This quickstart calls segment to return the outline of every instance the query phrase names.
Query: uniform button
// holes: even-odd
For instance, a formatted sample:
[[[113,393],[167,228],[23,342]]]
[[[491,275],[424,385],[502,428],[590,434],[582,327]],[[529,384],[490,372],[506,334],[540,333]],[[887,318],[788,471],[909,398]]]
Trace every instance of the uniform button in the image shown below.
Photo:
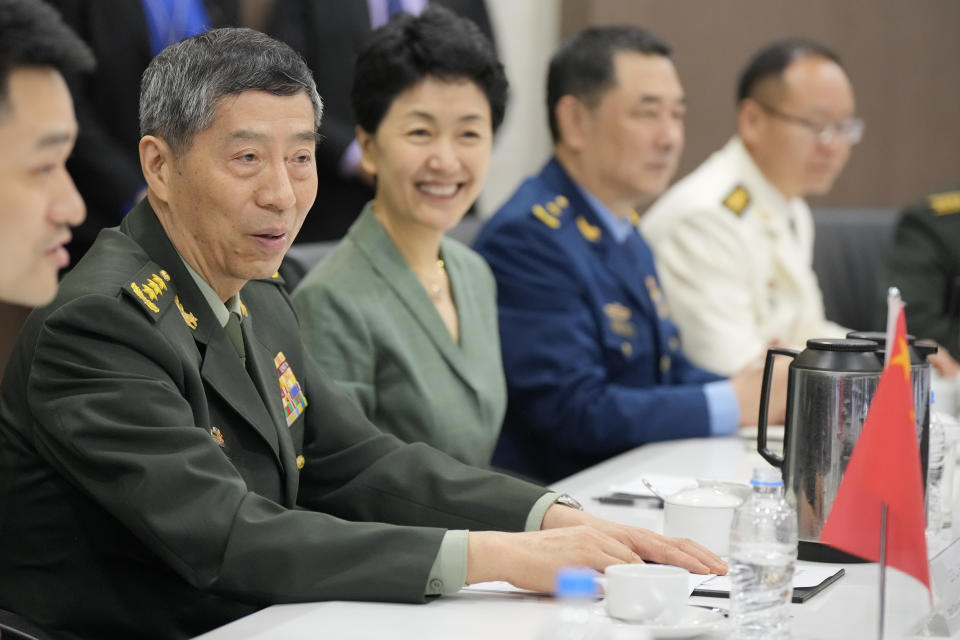
[[[678,351],[680,348],[680,339],[676,336],[671,336],[668,341],[669,348],[673,351]]]
[[[671,368],[672,362],[671,364],[671,359],[669,355],[663,355],[660,360],[660,369],[662,373],[667,373]]]
[[[298,455],[296,458],[296,464],[298,469],[303,469],[305,465],[305,457],[302,455]]]
[[[440,578],[435,578],[430,580],[430,591],[433,593],[442,593],[444,584]]]
[[[632,344],[629,342],[623,342],[621,345],[621,350],[624,357],[629,358],[632,354]]]

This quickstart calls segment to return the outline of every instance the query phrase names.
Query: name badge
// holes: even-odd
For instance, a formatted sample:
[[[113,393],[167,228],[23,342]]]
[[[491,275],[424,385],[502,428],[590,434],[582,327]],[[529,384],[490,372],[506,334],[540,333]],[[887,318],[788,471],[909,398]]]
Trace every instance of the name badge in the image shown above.
[[[288,427],[292,425],[309,404],[295,376],[293,371],[282,352],[278,352],[274,359],[277,370],[279,383],[281,390],[283,408]]]

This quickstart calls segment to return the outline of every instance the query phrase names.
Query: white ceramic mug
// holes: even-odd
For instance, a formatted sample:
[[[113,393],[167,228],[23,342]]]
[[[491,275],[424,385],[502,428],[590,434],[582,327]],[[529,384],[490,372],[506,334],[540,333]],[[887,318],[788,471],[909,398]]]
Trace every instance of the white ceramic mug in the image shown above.
[[[729,535],[735,508],[742,502],[742,498],[720,486],[702,486],[696,488],[684,490],[667,497],[664,504],[664,535],[671,537],[682,537],[691,539],[706,547],[718,555],[725,556],[729,551]]]
[[[669,617],[678,614],[686,604],[690,594],[689,572],[685,569],[673,566],[648,564],[620,564],[607,567],[604,576],[598,579],[606,591],[605,604],[607,611],[611,617],[629,621],[651,621],[659,617]]]

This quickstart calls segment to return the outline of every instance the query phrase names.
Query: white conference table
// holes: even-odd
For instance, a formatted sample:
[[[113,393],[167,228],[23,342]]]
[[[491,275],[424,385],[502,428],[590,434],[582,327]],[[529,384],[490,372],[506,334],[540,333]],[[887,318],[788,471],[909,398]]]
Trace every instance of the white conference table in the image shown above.
[[[484,593],[466,590],[419,605],[336,601],[273,606],[200,636],[204,640],[336,638],[342,640],[381,638],[408,640],[487,640],[524,639],[537,640],[537,633],[549,616],[556,615],[559,604],[550,598],[517,593]],[[648,445],[623,454],[552,485],[554,489],[578,497],[588,511],[611,520],[662,531],[663,510],[601,504],[592,498],[608,493],[611,485],[627,482],[644,473],[687,475],[708,479],[741,482],[749,481],[754,467],[768,464],[755,452],[755,443],[737,437],[682,440]],[[877,564],[845,564],[846,575],[803,604],[791,604],[793,638],[845,639],[877,638],[878,582],[879,573]],[[897,571],[888,571],[885,638],[909,637],[920,621],[927,605],[926,591]],[[727,599],[692,597],[691,603],[728,607]],[[704,638],[722,638],[720,633],[700,636]]]

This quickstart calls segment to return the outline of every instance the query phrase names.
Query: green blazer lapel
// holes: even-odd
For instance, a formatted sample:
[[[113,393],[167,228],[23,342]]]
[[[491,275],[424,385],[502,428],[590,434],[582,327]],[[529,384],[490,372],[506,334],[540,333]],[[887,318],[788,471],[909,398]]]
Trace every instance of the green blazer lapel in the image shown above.
[[[492,348],[499,350],[499,344],[491,344],[489,339],[490,331],[483,326],[482,315],[487,312],[478,305],[479,299],[474,290],[477,286],[476,275],[469,273],[468,266],[458,259],[456,253],[447,249],[455,241],[444,238],[441,249],[450,281],[459,321],[460,344],[456,354],[458,358],[458,374],[475,390],[479,390],[483,385],[481,378],[490,373],[475,364],[488,358],[486,351]],[[451,344],[454,343],[441,319],[440,326]]]
[[[463,381],[473,388],[475,387],[470,375],[469,363],[463,349],[453,339],[425,289],[373,214],[372,205],[368,204],[350,231],[347,237],[355,243],[373,268],[396,293],[402,304],[433,342],[442,356]],[[458,309],[462,324],[465,313]],[[453,284],[455,299],[458,285]],[[461,326],[461,337],[465,333]]]
[[[201,353],[201,375],[222,398],[231,407],[264,438],[276,455],[278,465],[281,461],[276,425],[249,375],[238,375],[244,367],[223,329],[187,270],[148,202],[145,199],[126,216],[121,228],[143,248],[151,260],[167,271],[175,285],[180,304],[196,316],[198,325],[192,333]]]
[[[299,484],[294,446],[283,410],[278,374],[274,359],[277,353],[261,342],[255,330],[255,320],[251,314],[244,319],[244,341],[246,350],[247,368],[265,406],[271,415],[279,448],[279,454],[284,472],[287,497],[287,504],[291,506],[296,503],[298,483]]]

